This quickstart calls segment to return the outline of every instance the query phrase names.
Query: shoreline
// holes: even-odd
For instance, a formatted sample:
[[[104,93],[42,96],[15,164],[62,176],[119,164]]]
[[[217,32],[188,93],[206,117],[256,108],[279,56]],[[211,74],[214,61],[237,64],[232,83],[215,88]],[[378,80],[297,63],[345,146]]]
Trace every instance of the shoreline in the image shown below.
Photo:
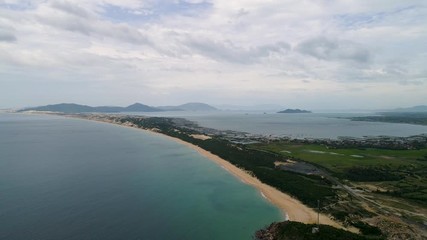
[[[180,139],[161,133],[149,129],[145,129],[134,126],[119,123],[111,121],[68,115],[57,115],[60,116],[77,119],[117,125],[117,126],[126,127],[143,131],[147,133],[166,138],[194,150],[204,157],[214,162],[242,182],[253,187],[259,191],[260,195],[280,210],[285,220],[289,220],[309,224],[317,223],[318,213],[313,209],[308,207],[298,200],[285,193],[284,193],[273,187],[262,182],[242,169],[239,168],[229,162],[210,152],[200,147]],[[353,228],[347,228],[335,221],[331,219],[325,214],[320,214],[320,223],[338,228],[345,229],[353,232],[357,232],[357,229]]]
[[[141,129],[153,134],[160,135],[183,145],[196,151],[201,155],[214,162],[234,176],[243,182],[255,188],[260,192],[261,196],[280,209],[285,219],[309,224],[317,222],[317,212],[301,203],[300,201],[280,191],[273,187],[263,183],[243,170],[235,166],[229,162],[210,152],[190,143],[184,141],[180,139],[171,137],[167,135],[155,132],[149,130]],[[320,213],[320,222],[323,224],[330,225],[335,227],[342,228],[342,226],[325,215]]]

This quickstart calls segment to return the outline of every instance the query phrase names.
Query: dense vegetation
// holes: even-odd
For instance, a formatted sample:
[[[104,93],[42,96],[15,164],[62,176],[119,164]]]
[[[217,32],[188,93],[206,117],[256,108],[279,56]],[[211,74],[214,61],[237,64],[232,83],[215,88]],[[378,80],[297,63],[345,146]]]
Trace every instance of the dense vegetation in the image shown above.
[[[363,236],[340,229],[335,228],[327,225],[319,225],[319,232],[315,233],[312,232],[312,229],[318,225],[312,224],[306,224],[298,222],[286,221],[284,222],[274,223],[265,229],[261,230],[256,233],[255,239],[263,240],[263,239],[286,240],[363,240],[368,239]],[[372,239],[384,239],[381,237],[377,237],[375,238],[369,238]]]
[[[334,176],[340,179],[346,179],[358,182],[370,182],[382,189],[386,189],[386,191],[378,191],[378,193],[386,194],[418,201],[419,203],[424,204],[427,200],[427,148],[415,150],[399,150],[387,149],[365,148],[348,148],[332,149],[325,145],[315,144],[298,144],[288,141],[278,141],[273,143],[263,144],[255,144],[251,146],[252,148],[279,154],[288,158],[295,159],[313,164],[327,170]]]
[[[345,177],[350,180],[355,181],[367,181],[371,182],[386,181],[397,181],[402,179],[403,177],[394,172],[392,172],[383,168],[373,167],[357,167],[357,166],[348,169],[345,174]]]
[[[370,236],[382,236],[382,232],[381,231],[378,227],[372,226],[366,223],[359,221],[357,222],[352,223],[352,225],[356,227],[360,230],[363,235]]]

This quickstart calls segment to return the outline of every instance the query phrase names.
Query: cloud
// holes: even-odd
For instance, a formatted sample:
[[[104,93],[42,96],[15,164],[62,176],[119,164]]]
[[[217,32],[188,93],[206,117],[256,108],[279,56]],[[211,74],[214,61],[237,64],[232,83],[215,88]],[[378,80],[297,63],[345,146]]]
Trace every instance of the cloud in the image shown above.
[[[350,41],[336,40],[329,39],[324,37],[317,37],[304,41],[300,43],[296,46],[296,50],[303,54],[309,55],[318,59],[329,61],[339,61],[343,60],[356,62],[361,63],[367,63],[370,59],[370,55],[369,51],[360,45]]]
[[[61,30],[74,32],[88,36],[92,36],[96,38],[109,38],[135,44],[149,44],[148,37],[138,29],[132,27],[125,23],[114,23],[102,20],[96,15],[82,8],[77,5],[73,5],[67,2],[55,2],[49,5],[41,5],[34,14],[33,19],[42,24],[48,26]]]
[[[426,82],[427,46],[427,8],[423,0],[400,1],[379,0],[365,5],[358,0],[338,1],[294,0],[272,1],[250,0],[235,1],[223,0],[159,0],[86,0],[0,0],[0,59],[3,73],[22,88],[41,79],[53,85],[58,82],[76,82],[104,86],[116,86],[117,99],[142,100],[140,96],[150,96],[154,101],[166,96],[175,101],[182,99],[200,101],[204,99],[190,99],[196,95],[188,93],[201,92],[196,96],[216,96],[208,91],[214,89],[216,94],[227,91],[227,99],[217,101],[249,101],[251,95],[263,96],[273,102],[290,100],[291,96],[297,96],[299,100],[312,99],[307,92],[329,97],[333,91],[349,89],[360,89],[359,94],[367,99],[375,98],[373,88],[388,88],[394,93],[413,88],[415,84],[420,84],[413,95],[404,97],[415,99],[424,99]],[[102,91],[97,90],[96,94],[81,96],[87,100],[98,98]],[[7,91],[0,87],[0,96]],[[304,95],[297,89],[306,89]],[[79,91],[76,86],[69,91]]]
[[[275,54],[283,55],[287,53],[290,49],[290,45],[284,42],[280,42],[252,47],[239,47],[234,44],[230,41],[216,41],[208,39],[190,38],[185,43],[187,47],[191,49],[195,53],[199,54],[205,57],[218,61],[229,62],[243,64],[249,64],[258,62]]]
[[[83,18],[84,18],[88,19],[91,14],[86,10],[82,7],[75,3],[71,3],[66,1],[52,1],[50,5],[55,9],[57,9],[67,13],[73,15]]]
[[[17,40],[16,36],[11,33],[5,31],[0,29],[0,42],[16,42]]]

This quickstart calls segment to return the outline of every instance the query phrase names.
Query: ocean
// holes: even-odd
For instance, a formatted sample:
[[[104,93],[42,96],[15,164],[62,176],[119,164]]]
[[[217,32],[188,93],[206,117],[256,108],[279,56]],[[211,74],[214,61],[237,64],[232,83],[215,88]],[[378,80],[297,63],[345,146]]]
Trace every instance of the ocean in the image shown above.
[[[96,239],[104,240],[113,239],[249,239],[255,231],[275,221],[283,220],[282,213],[261,196],[260,192],[242,182],[213,162],[185,146],[164,137],[139,130],[105,123],[51,116],[0,113],[0,239],[32,239],[36,240],[63,239],[75,240]]]

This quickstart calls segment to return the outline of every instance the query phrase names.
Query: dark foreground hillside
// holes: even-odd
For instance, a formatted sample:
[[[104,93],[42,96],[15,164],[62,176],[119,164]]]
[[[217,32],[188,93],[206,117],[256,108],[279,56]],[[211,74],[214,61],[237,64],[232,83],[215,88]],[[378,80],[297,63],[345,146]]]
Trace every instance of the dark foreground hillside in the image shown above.
[[[363,240],[368,239],[360,235],[326,225],[320,225],[319,232],[315,233],[312,232],[312,229],[318,225],[312,224],[306,224],[298,222],[286,221],[284,222],[274,223],[264,229],[257,231],[255,235],[255,239],[260,240]]]

